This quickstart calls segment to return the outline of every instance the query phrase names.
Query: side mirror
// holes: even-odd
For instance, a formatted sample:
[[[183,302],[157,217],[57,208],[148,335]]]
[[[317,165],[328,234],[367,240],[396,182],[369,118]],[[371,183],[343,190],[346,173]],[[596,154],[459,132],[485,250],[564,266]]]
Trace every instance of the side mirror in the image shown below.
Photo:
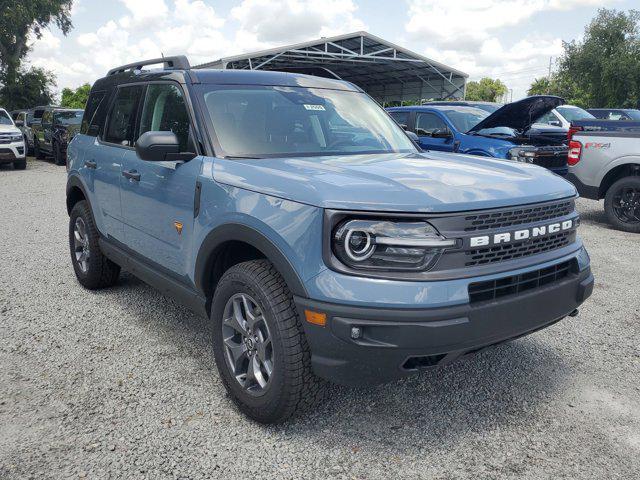
[[[15,122],[15,126],[18,127],[24,127],[24,121],[22,120],[16,120]]]
[[[181,153],[178,138],[172,131],[150,131],[142,134],[139,138],[135,145],[136,154],[143,160],[148,161],[188,161],[195,158],[196,154],[191,152]]]
[[[549,122],[549,125],[559,127],[561,127],[561,122],[557,120],[553,120]]]
[[[406,134],[410,139],[412,141],[415,143],[419,142],[419,138],[417,134],[412,131],[408,130],[405,131]]]
[[[434,130],[430,135],[434,138],[452,138],[453,136],[451,132],[447,129],[445,130]]]

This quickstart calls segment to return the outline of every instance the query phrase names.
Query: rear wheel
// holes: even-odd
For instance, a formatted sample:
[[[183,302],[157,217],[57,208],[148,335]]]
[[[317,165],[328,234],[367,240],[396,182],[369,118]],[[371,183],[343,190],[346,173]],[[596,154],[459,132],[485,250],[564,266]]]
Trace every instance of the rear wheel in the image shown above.
[[[25,157],[24,159],[18,160],[13,162],[14,168],[14,169],[18,170],[22,170],[26,169],[27,162]]]
[[[610,223],[617,229],[633,233],[640,233],[640,177],[635,176],[625,177],[615,182],[608,190],[605,197],[605,212]]]
[[[226,389],[240,410],[252,419],[262,423],[278,423],[284,421],[320,400],[324,389],[324,382],[312,373],[310,350],[291,295],[284,280],[268,260],[255,260],[232,266],[223,276],[216,289],[212,306],[212,320],[214,324],[214,336],[213,341],[216,364]]]
[[[84,200],[77,203],[73,208],[70,216],[69,231],[69,241],[72,264],[78,281],[87,289],[100,289],[114,285],[117,281],[121,268],[104,256],[99,248],[99,236],[88,203]]]

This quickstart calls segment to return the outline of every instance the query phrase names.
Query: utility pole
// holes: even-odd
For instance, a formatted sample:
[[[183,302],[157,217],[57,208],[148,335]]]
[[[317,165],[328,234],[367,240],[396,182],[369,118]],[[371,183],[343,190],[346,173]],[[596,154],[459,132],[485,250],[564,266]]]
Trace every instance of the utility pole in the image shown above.
[[[550,94],[551,78],[552,61],[552,57],[550,56],[549,62],[548,73],[548,81],[547,94]]]

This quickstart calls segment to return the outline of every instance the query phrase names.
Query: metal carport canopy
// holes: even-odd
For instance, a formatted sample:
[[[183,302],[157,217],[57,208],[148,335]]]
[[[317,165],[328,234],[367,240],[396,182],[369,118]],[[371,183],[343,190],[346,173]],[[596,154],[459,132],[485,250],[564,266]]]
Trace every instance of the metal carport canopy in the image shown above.
[[[381,103],[386,104],[391,102],[418,101],[424,99],[444,99],[464,97],[467,74],[396,45],[364,31],[360,31],[251,53],[223,58],[215,61],[199,65],[193,68],[246,69],[279,70],[313,68],[326,68],[342,79],[356,84]]]

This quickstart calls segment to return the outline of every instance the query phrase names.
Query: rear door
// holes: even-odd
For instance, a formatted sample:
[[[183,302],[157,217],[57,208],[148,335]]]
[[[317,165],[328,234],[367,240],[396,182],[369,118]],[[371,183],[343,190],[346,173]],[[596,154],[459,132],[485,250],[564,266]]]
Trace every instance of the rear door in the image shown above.
[[[47,152],[51,152],[52,127],[53,123],[53,114],[52,110],[44,110],[41,120],[41,125],[38,131],[38,138],[39,148]]]
[[[137,114],[143,91],[143,87],[139,85],[120,86],[116,91],[103,130],[93,146],[86,151],[84,158],[84,164],[86,168],[93,169],[93,181],[96,203],[104,222],[105,233],[121,242],[125,241],[120,185],[120,181],[122,174],[122,164],[125,153],[133,151]]]
[[[446,123],[437,114],[429,112],[416,112],[415,123],[415,132],[418,136],[419,140],[419,145],[424,149],[428,150],[447,151],[452,152],[454,148],[453,133]],[[448,137],[444,136],[448,133]]]
[[[187,277],[186,259],[190,252],[194,219],[194,203],[197,178],[201,171],[202,157],[197,157],[185,163],[173,161],[147,161],[140,159],[134,150],[125,150],[123,160],[123,175],[121,180],[122,203],[126,245],[177,277]],[[137,136],[149,131],[172,131],[178,138],[182,152],[196,152],[192,136],[192,123],[182,87],[175,82],[160,82],[147,84],[141,111]]]

